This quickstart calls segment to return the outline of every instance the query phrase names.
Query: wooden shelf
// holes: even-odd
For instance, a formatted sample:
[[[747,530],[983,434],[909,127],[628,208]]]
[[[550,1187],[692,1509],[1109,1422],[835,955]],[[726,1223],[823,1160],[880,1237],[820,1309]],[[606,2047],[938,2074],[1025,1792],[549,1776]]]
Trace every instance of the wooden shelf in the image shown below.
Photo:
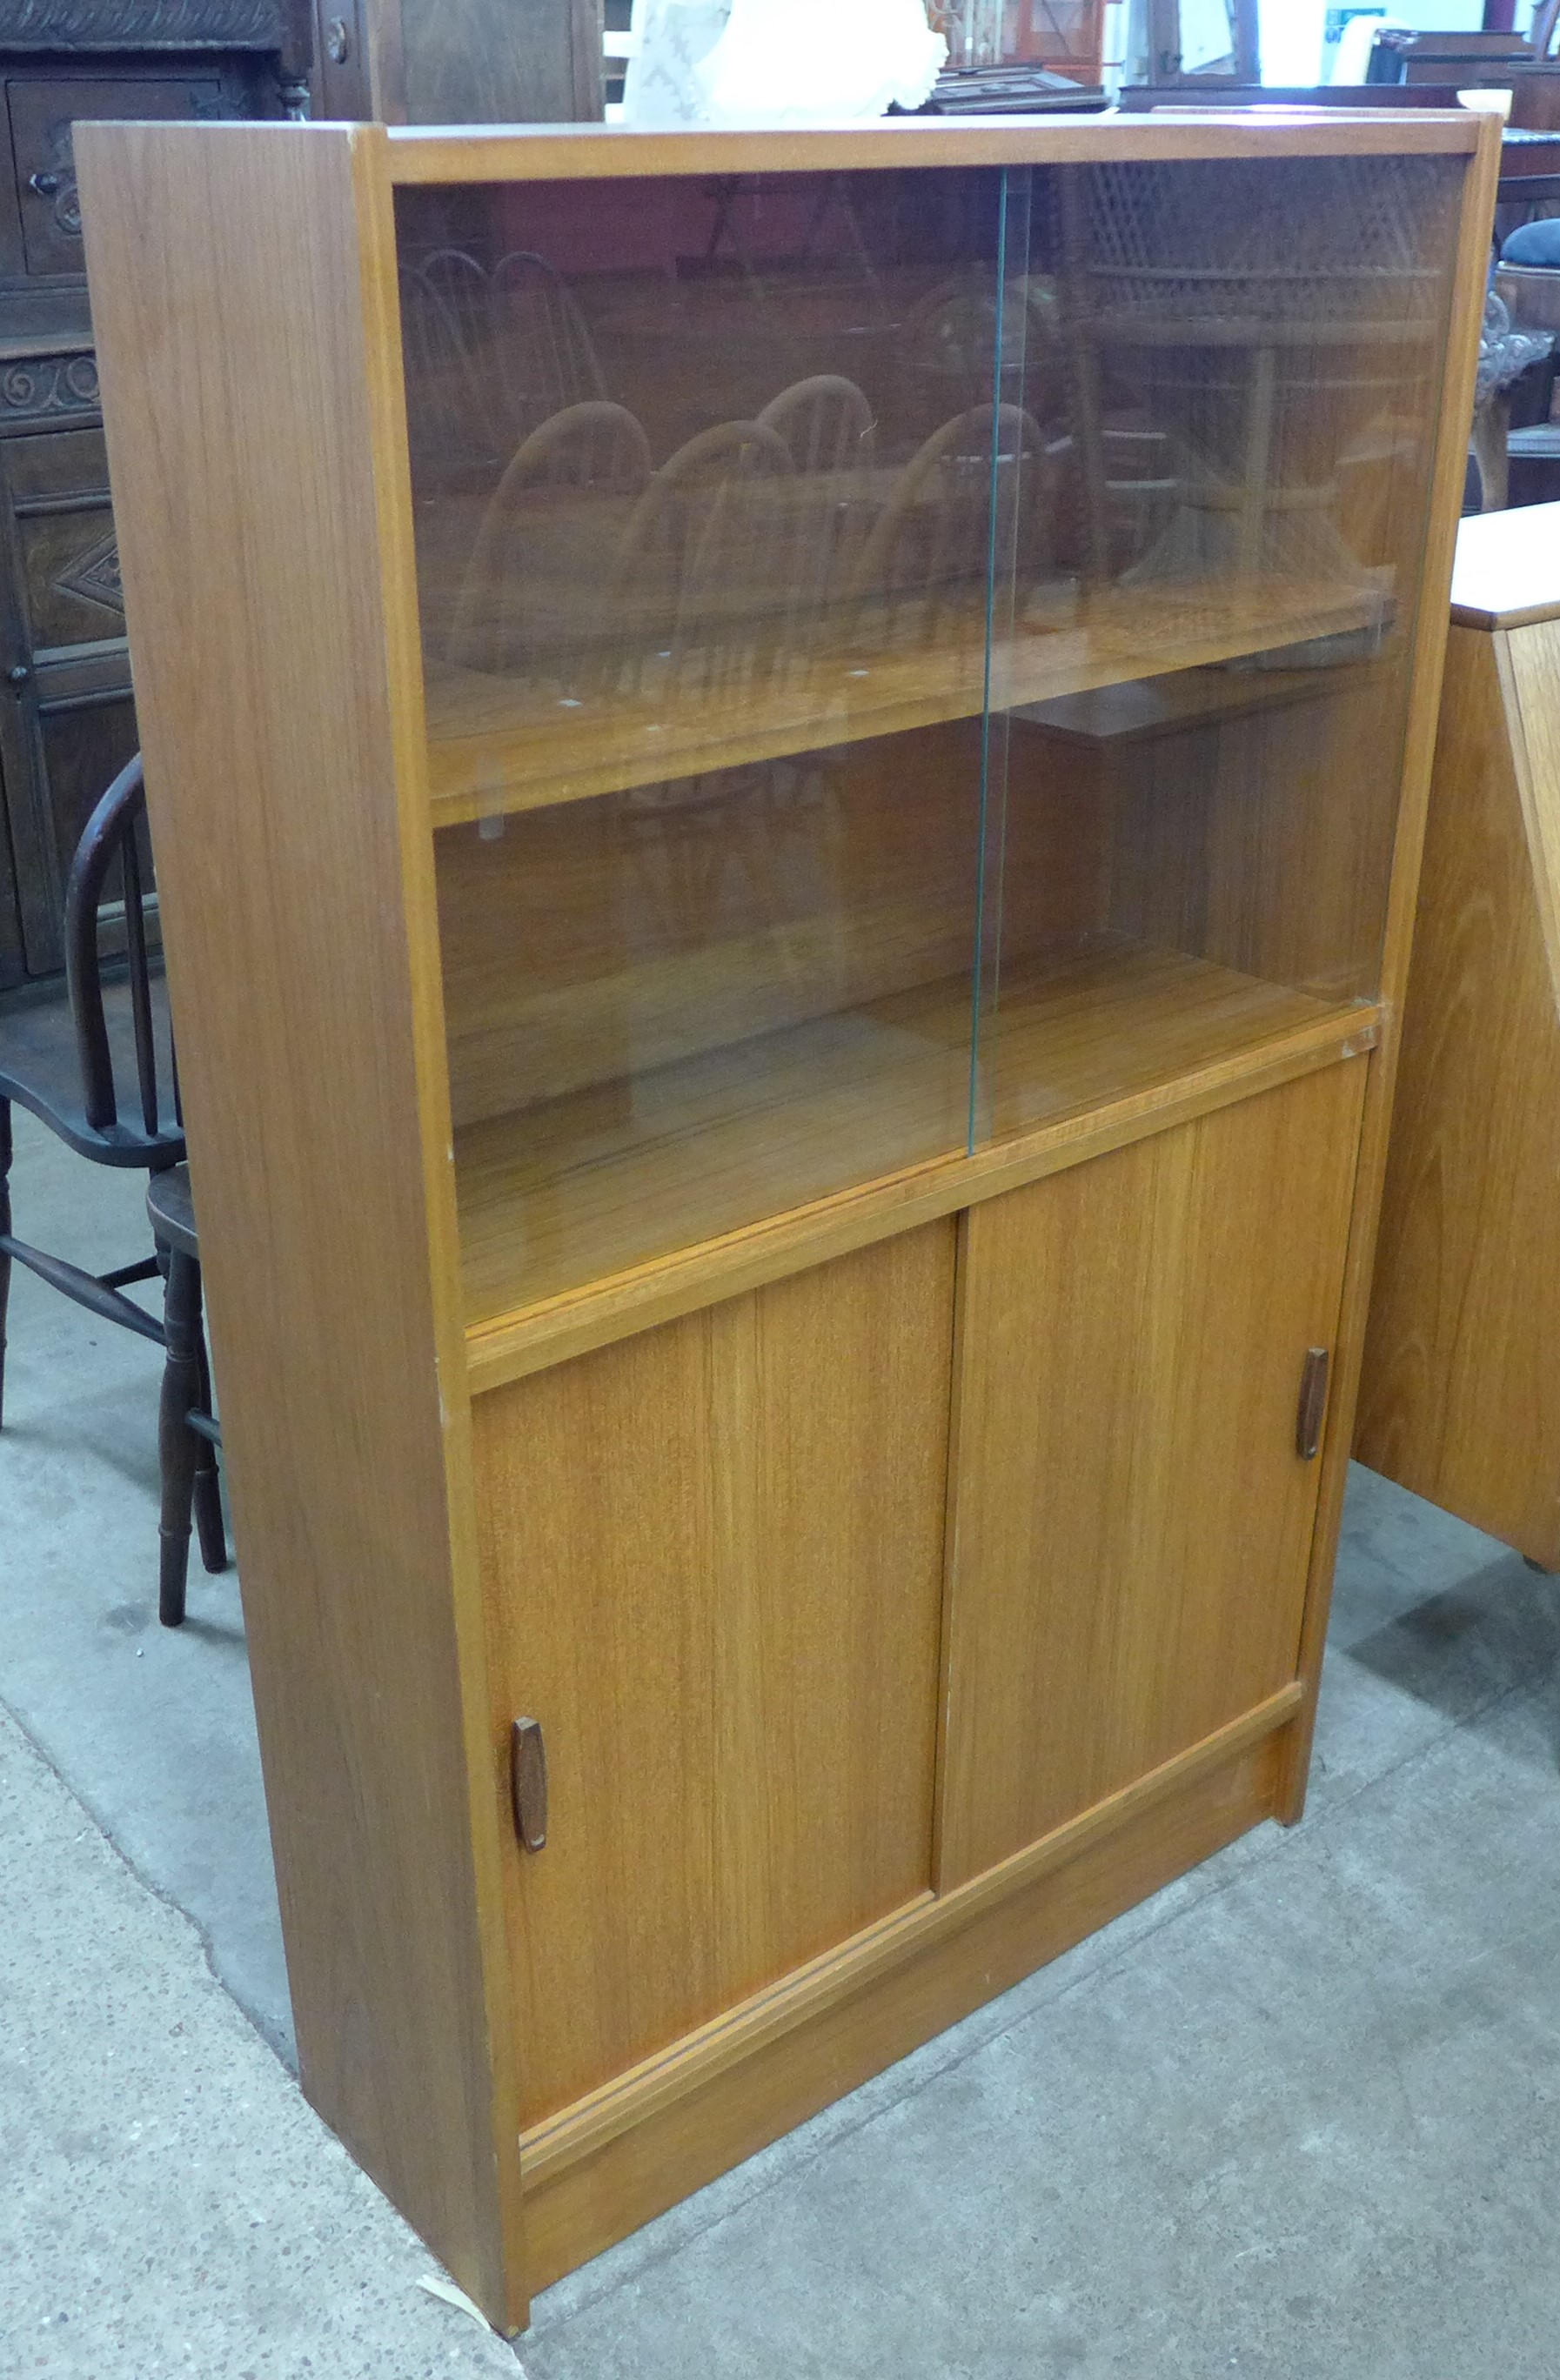
[[[430,668],[427,686],[431,795],[436,825],[576,801],[646,784],[980,714],[986,700],[983,606],[972,602],[964,615],[942,606],[935,633],[904,648],[843,638],[826,651],[764,663],[756,652],[742,662],[727,652],[712,686],[696,692],[684,681],[658,700],[562,698],[511,680],[444,666]],[[990,700],[999,710],[1378,626],[1388,605],[1380,591],[1330,582],[1261,577],[1118,587],[1091,597],[1055,589],[993,655]]]
[[[641,1077],[593,1087],[469,1127],[457,1135],[456,1158],[468,1332],[474,1334],[593,1282],[608,1299],[624,1272],[877,1179],[966,1155],[971,1007],[970,981],[962,976],[692,1058]],[[1010,969],[999,1004],[984,1022],[977,1144],[1004,1142],[1249,1052],[1255,1066],[1274,1039],[1320,1022],[1362,1023],[1362,1014],[1182,953],[1111,940],[1065,958]]]

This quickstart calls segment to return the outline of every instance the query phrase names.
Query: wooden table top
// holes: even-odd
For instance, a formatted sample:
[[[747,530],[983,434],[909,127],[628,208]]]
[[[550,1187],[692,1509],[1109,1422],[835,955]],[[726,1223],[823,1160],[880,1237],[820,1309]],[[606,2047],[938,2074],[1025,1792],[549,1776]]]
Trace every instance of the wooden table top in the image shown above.
[[[1560,502],[1469,516],[1460,525],[1451,591],[1451,616],[1454,624],[1489,629],[1510,628],[1560,616]]]

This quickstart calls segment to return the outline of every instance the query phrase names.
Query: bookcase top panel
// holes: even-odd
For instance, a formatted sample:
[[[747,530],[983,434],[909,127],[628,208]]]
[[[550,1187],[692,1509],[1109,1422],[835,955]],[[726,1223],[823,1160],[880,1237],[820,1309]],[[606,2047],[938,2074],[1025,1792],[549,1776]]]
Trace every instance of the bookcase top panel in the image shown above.
[[[977,123],[901,117],[835,128],[726,129],[692,133],[635,132],[605,126],[396,127],[370,136],[386,140],[390,180],[399,186],[741,173],[826,172],[1170,160],[1473,153],[1481,140],[1481,120],[1473,111],[1385,111],[1188,110],[1147,115],[985,118]]]

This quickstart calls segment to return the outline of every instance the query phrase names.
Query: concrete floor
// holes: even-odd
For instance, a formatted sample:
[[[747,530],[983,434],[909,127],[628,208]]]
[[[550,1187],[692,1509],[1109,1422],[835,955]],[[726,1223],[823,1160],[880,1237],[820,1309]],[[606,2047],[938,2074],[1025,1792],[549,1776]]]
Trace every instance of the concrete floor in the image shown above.
[[[1487,1539],[1361,1473],[1351,1492],[1310,1812],[1294,1834],[1268,1826],[541,2299],[518,2353],[420,2286],[436,2268],[298,2095],[235,1581],[192,1573],[191,1622],[177,1636],[155,1625],[155,1349],[91,1320],[23,1277],[15,1288],[0,1482],[0,2377],[370,2380],[525,2371],[535,2380],[859,2380],[1238,2377],[1246,2380],[1554,2380],[1560,2368],[1560,2266],[1554,2212],[1560,2166],[1560,1588]],[[138,1186],[86,1167],[18,1119],[18,1229],[92,1262],[140,1246]]]

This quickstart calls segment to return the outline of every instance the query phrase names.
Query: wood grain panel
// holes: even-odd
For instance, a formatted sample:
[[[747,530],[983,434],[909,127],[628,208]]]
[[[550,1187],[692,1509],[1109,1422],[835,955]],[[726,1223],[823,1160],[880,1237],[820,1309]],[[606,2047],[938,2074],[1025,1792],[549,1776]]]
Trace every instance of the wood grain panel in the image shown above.
[[[514,1858],[515,2031],[524,2046],[527,2120],[560,2107],[928,1888],[956,1233],[951,1221],[916,1232],[479,1400],[474,1420],[497,1728],[520,1712],[542,1721],[550,1770],[550,1838],[544,1852]]]
[[[495,2322],[523,2318],[507,2034],[489,2024],[489,1992],[504,2000],[494,1785],[473,1613],[465,1402],[454,1293],[454,1221],[400,401],[388,201],[372,176],[384,134],[276,126],[80,128],[79,150],[113,480],[261,1741],[303,2082],[311,2098]]]
[[[969,1211],[961,1275],[939,1889],[987,1869],[1267,1698],[1295,1674],[1318,1475],[1296,1454],[1296,1405],[1307,1348],[1334,1342],[1365,1067],[1346,1063]]]
[[[1249,706],[1236,715],[1107,747],[1116,815],[1109,919],[1119,929],[1322,998],[1373,998],[1378,984],[1396,813],[1396,783],[1406,721],[1405,654],[1392,664],[1330,673],[1309,700],[1291,693],[1272,710]]]
[[[1365,1463],[1552,1567],[1560,1567],[1560,1403],[1555,1395],[1554,1349],[1560,1338],[1560,960],[1553,912],[1560,883],[1560,752],[1553,722],[1560,696],[1560,623],[1494,634],[1461,627],[1452,633],[1404,1036],[1399,1091],[1365,1354],[1357,1451]]]
[[[396,121],[426,126],[600,120],[602,111],[602,15],[600,0],[372,0],[379,15],[395,17],[401,79]]]

